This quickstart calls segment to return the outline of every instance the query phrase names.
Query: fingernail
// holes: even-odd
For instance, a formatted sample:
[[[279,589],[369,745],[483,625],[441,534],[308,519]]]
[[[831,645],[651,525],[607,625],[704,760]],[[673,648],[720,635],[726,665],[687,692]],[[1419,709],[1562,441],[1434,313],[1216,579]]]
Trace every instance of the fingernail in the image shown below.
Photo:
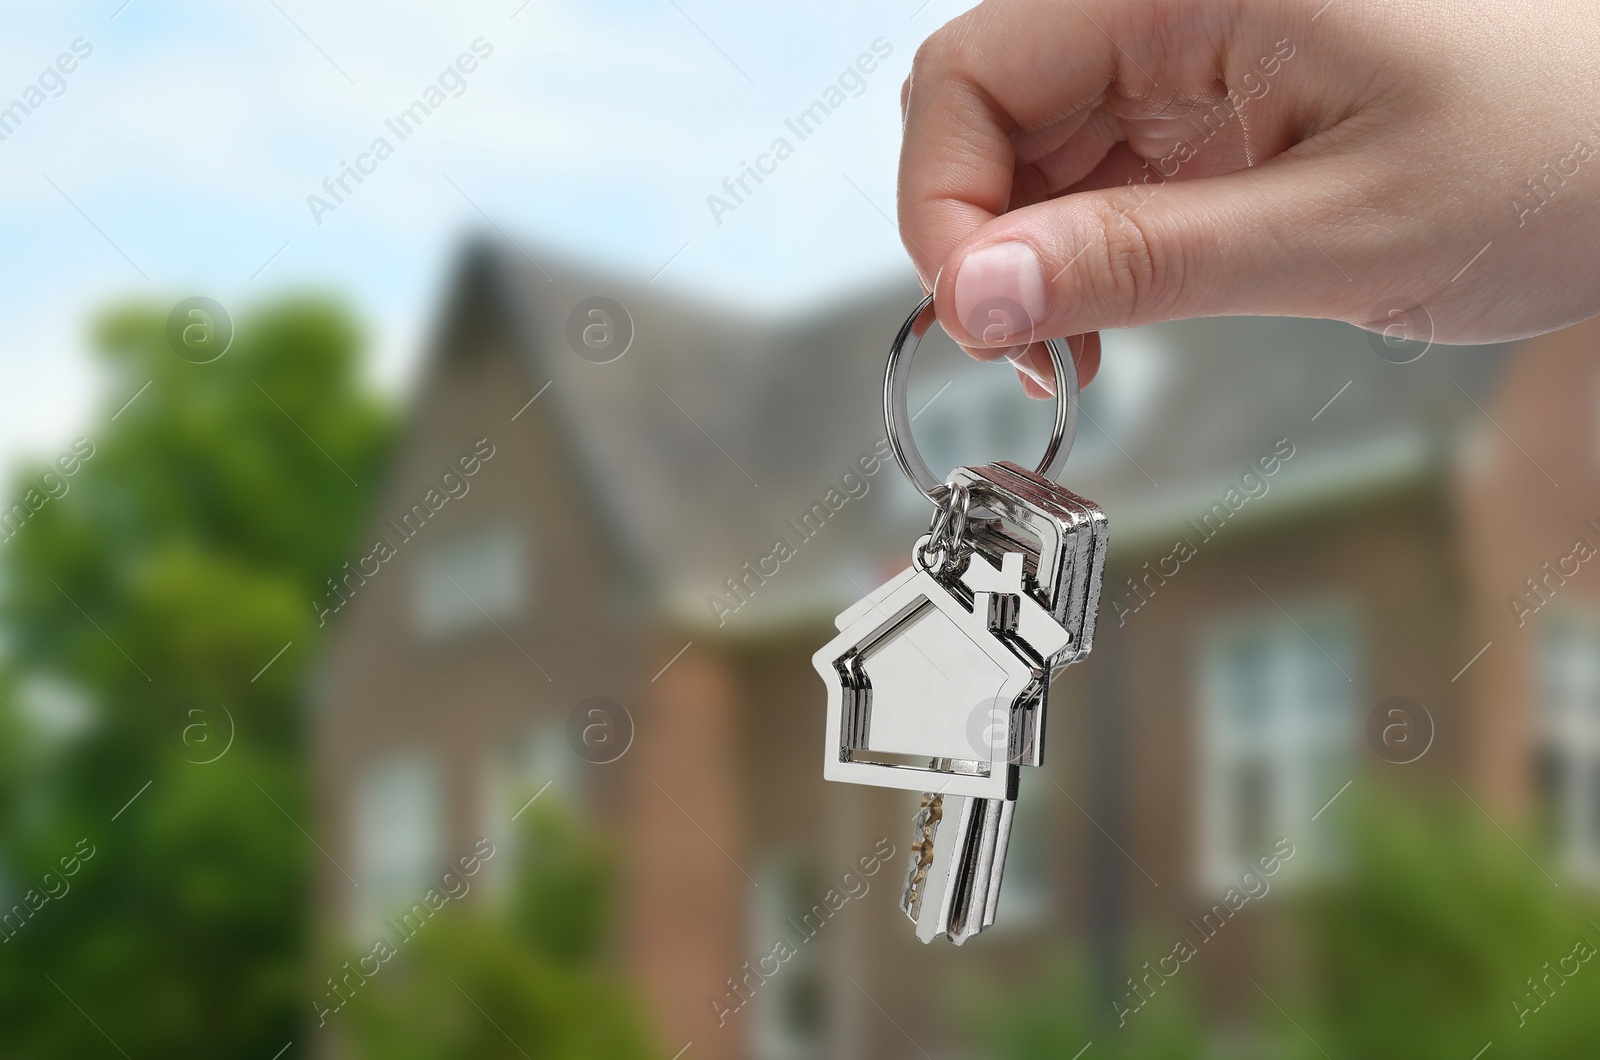
[[[1016,371],[1026,397],[1036,400],[1046,400],[1053,396],[1051,392],[1041,396],[1029,388],[1029,384],[1040,385],[1037,375],[1031,371],[1025,369],[1018,363],[1012,362],[1013,366]]]
[[[1046,314],[1046,286],[1039,258],[1029,245],[1018,240],[981,247],[968,253],[960,264],[955,281],[954,296],[958,320],[971,338],[987,344],[995,344],[1020,335],[1029,335]]]
[[[1025,348],[1022,353],[1006,358],[1018,372],[1037,385],[1049,396],[1053,397],[1056,391],[1054,379],[1049,375],[1043,373],[1031,363]]]

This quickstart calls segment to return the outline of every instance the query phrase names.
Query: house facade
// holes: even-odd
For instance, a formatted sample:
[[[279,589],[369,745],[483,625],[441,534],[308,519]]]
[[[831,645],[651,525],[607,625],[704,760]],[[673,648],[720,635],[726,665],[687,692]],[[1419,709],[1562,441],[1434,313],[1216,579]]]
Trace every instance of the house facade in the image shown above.
[[[1065,947],[1090,954],[1106,1005],[1126,1003],[1137,929],[1194,917],[1264,857],[1279,857],[1286,882],[1337,866],[1342,797],[1375,779],[1442,793],[1459,786],[1506,823],[1549,813],[1573,874],[1600,863],[1600,626],[1590,614],[1600,583],[1578,541],[1600,542],[1600,379],[1592,325],[1509,348],[1431,349],[1410,363],[1350,327],[1307,321],[1213,319],[1108,336],[1104,376],[1085,392],[1083,426],[1062,481],[1108,511],[1111,539],[1095,652],[1056,678],[1043,768],[1025,772],[998,924],[965,948],[920,946],[896,905],[917,794],[822,782],[824,691],[809,658],[834,632],[832,616],[903,566],[931,512],[886,456],[880,407],[882,358],[917,289],[898,284],[793,318],[760,319],[478,243],[461,256],[401,449],[363,542],[322,603],[337,630],[315,708],[322,838],[332,857],[318,889],[329,930],[360,940],[482,838],[509,844],[480,889],[491,897],[515,861],[512,820],[536,798],[558,800],[619,842],[629,903],[618,955],[647,1004],[665,1056],[769,1060],[950,1055],[963,1019],[946,1001],[963,977],[1018,980]],[[934,352],[912,383],[917,435],[932,464],[1003,456],[1027,463],[1049,410],[1025,404],[1010,378]],[[1211,942],[1205,988],[1225,1015],[1260,942],[1248,916]]]

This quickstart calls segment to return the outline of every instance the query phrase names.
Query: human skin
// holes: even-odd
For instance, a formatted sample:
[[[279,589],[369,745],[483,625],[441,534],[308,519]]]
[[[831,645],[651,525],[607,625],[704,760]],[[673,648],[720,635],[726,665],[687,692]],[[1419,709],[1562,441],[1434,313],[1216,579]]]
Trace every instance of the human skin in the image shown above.
[[[1066,335],[1086,381],[1099,363],[1099,330],[1216,314],[1325,317],[1375,329],[1428,327],[1435,342],[1477,343],[1525,338],[1600,315],[1600,2],[1578,0],[990,0],[936,31],[919,49],[902,93],[904,135],[898,180],[901,235],[943,326],[976,357],[1012,359],[1030,396],[1048,396],[1049,361],[1038,338]]]

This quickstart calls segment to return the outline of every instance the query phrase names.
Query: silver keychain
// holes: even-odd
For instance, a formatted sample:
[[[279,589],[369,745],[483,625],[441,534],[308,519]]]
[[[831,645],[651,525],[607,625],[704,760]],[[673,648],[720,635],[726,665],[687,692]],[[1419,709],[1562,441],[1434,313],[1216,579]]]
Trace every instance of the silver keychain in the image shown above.
[[[893,342],[886,372],[884,405],[889,442],[900,468],[936,508],[929,531],[912,548],[912,565],[836,618],[839,634],[812,657],[828,689],[824,777],[832,780],[922,791],[901,904],[925,944],[943,936],[960,945],[994,922],[1022,766],[1040,765],[1051,676],[1056,669],[1083,658],[1091,648],[1106,550],[1106,517],[1099,507],[1053,482],[1070,452],[1079,407],[1076,368],[1059,340],[1047,341],[1056,383],[1056,420],[1044,458],[1034,472],[1006,462],[955,469],[943,484],[933,476],[910,437],[907,398],[908,367],[919,340],[934,323],[931,295],[914,310]]]

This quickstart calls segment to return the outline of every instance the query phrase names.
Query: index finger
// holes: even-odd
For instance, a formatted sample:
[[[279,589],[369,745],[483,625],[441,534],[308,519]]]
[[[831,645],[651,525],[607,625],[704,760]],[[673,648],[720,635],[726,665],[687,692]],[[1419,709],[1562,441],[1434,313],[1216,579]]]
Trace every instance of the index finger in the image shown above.
[[[899,176],[898,209],[902,238],[925,288],[932,290],[940,266],[968,235],[1006,210],[1011,201],[1017,157],[1015,136],[1055,125],[1063,141],[1077,131],[1115,77],[1116,49],[1081,7],[1051,3],[984,4],[941,28],[919,48],[908,83]],[[1117,16],[1101,9],[1101,19]]]

